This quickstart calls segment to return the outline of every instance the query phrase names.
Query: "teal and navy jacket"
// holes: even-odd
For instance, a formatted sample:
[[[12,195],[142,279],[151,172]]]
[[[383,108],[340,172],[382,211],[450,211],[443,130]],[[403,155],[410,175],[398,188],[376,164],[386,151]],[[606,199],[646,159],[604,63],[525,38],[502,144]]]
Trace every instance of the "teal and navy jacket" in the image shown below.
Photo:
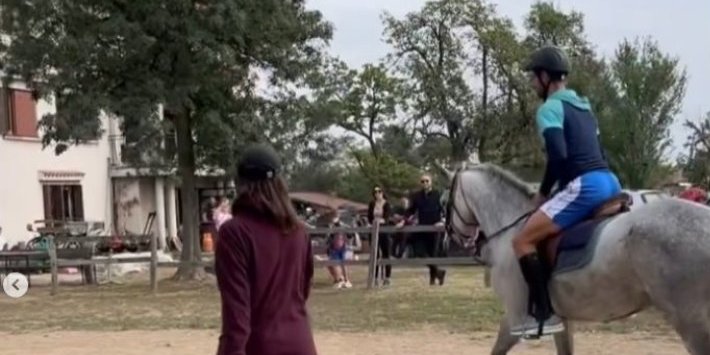
[[[578,96],[574,90],[564,89],[555,92],[539,107],[536,116],[538,131],[544,141],[547,158],[547,164],[543,180],[540,186],[540,193],[544,196],[549,196],[553,185],[557,182],[560,188],[564,188],[569,182],[589,171],[600,170],[609,168],[599,140],[599,132],[597,119],[592,112],[590,104],[587,98]]]

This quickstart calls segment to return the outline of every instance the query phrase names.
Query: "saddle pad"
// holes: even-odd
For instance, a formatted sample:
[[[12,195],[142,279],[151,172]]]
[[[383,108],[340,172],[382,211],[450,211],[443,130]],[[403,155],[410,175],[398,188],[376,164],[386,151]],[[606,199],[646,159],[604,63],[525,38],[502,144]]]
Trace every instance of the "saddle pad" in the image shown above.
[[[607,224],[617,216],[586,221],[565,231],[561,237],[557,250],[557,256],[555,266],[553,270],[553,275],[573,271],[581,268],[587,265],[593,258],[594,254],[601,232]]]

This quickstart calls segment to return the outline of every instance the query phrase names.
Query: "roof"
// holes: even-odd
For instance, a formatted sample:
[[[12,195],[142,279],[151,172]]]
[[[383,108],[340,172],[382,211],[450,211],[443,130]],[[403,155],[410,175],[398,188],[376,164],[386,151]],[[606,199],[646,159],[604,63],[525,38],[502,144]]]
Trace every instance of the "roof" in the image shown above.
[[[293,200],[312,204],[317,206],[335,209],[346,208],[353,208],[357,210],[367,210],[368,205],[323,193],[315,192],[291,192],[288,196]]]

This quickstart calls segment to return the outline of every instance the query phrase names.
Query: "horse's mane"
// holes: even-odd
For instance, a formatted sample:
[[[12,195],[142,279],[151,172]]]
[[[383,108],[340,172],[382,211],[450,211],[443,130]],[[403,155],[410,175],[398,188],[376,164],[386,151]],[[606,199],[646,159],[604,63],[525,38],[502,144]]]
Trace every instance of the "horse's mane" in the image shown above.
[[[536,192],[530,184],[524,181],[512,172],[497,165],[490,163],[484,163],[469,167],[469,170],[478,170],[485,173],[494,179],[511,187],[518,191],[522,194],[530,198],[534,196]]]

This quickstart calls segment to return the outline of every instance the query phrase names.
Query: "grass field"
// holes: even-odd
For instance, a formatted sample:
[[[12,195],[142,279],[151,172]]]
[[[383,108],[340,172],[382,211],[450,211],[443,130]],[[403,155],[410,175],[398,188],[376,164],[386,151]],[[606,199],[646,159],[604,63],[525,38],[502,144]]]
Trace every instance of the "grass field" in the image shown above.
[[[332,289],[325,270],[318,270],[309,306],[315,329],[324,331],[375,332],[383,330],[396,331],[410,331],[434,327],[452,333],[490,332],[495,331],[501,312],[500,304],[489,289],[483,286],[482,268],[449,268],[446,284],[442,287],[428,287],[428,273],[425,268],[394,269],[391,287],[370,291],[365,290],[364,283],[366,272],[365,267],[356,267],[353,272],[354,288],[346,290]],[[158,295],[151,295],[146,274],[128,280],[121,285],[85,286],[61,285],[57,295],[50,297],[48,286],[33,287],[28,294],[17,300],[0,296],[0,332],[24,332],[42,330],[144,330],[171,329],[219,329],[219,295],[213,280],[197,283],[175,283],[167,279],[174,270],[162,269]],[[605,331],[617,333],[642,332],[666,335],[670,330],[653,311],[642,313],[631,319],[607,324],[581,325],[581,330],[591,332]]]

